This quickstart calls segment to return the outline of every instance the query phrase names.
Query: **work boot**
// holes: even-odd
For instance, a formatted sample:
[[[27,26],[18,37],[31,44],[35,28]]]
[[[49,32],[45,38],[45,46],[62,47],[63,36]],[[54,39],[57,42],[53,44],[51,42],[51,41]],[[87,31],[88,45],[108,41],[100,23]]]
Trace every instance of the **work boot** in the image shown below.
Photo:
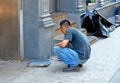
[[[80,67],[79,66],[75,66],[75,67],[70,66],[68,67],[63,69],[63,72],[76,72],[80,71]]]
[[[80,68],[84,66],[82,64],[78,64],[78,65]],[[70,65],[67,66],[70,67]]]
[[[78,65],[80,68],[84,66],[82,64],[78,64]]]

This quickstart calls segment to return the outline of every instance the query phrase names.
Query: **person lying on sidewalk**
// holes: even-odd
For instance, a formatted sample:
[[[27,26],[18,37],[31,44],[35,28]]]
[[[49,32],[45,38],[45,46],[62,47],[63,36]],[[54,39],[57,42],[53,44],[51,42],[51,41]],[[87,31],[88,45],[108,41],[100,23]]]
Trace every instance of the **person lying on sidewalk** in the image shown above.
[[[80,70],[80,66],[81,68],[83,63],[84,64],[90,57],[90,54],[91,50],[89,42],[86,36],[79,30],[77,30],[77,29],[70,26],[71,25],[69,21],[67,20],[62,20],[60,23],[60,29],[61,31],[64,35],[64,40],[63,40],[60,42],[55,44],[54,48],[54,52],[57,57],[66,64],[68,65],[66,69],[65,67],[63,70],[63,72],[78,71]]]

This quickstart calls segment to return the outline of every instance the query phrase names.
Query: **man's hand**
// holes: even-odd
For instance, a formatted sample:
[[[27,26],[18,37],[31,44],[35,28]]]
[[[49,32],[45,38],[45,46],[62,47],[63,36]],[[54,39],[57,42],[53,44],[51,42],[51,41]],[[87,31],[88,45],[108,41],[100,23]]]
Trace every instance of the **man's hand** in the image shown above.
[[[69,40],[62,40],[64,41],[54,44],[57,46],[59,46],[63,48],[66,47],[66,46],[69,42]]]

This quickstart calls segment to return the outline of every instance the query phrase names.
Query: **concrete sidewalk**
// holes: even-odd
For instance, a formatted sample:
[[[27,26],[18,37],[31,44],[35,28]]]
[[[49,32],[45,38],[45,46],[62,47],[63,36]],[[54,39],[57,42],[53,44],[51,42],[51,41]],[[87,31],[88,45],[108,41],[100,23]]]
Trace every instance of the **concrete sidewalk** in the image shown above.
[[[59,61],[57,61],[53,56],[52,58],[52,62],[50,66],[46,68],[40,68],[42,67],[35,68],[31,68],[29,69],[25,72],[13,78],[8,80],[0,81],[0,83],[109,83],[110,81],[113,77],[115,73],[119,70],[120,66],[120,32],[120,28],[117,28],[115,31],[111,32],[110,37],[105,39],[102,39],[97,42],[91,46],[92,50],[91,54],[91,58],[86,62],[79,72],[70,72],[68,73],[62,72],[62,69],[67,66],[63,63]]]

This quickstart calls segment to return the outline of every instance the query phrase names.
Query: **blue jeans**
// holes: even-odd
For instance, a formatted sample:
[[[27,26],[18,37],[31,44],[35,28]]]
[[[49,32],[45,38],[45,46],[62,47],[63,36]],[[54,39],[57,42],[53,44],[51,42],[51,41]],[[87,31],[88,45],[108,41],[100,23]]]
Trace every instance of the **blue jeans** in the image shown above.
[[[62,48],[58,46],[54,46],[54,52],[56,56],[60,59],[66,64],[70,65],[71,66],[77,66],[78,64],[82,64],[77,52],[69,48]]]

